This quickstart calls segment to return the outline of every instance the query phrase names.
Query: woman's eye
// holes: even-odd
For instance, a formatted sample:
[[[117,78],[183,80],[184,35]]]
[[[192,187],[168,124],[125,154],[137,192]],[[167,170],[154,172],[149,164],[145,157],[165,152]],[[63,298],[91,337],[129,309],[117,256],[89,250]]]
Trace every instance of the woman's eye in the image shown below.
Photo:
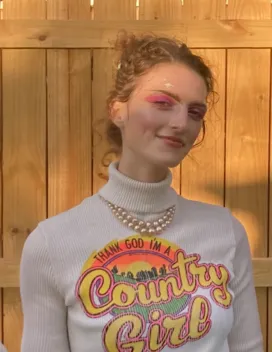
[[[197,119],[203,119],[204,115],[203,113],[198,110],[189,110],[189,115],[194,118]]]
[[[163,109],[171,108],[172,106],[172,104],[166,101],[156,101],[155,104],[156,105],[160,108],[165,108]]]

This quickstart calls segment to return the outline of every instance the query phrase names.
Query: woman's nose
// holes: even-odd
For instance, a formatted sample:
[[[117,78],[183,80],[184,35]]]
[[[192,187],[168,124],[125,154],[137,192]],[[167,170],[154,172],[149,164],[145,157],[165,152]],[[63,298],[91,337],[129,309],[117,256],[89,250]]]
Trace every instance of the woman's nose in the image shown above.
[[[187,106],[179,104],[176,110],[175,108],[170,119],[169,126],[174,129],[183,129],[187,127],[189,119],[188,114],[188,110]]]

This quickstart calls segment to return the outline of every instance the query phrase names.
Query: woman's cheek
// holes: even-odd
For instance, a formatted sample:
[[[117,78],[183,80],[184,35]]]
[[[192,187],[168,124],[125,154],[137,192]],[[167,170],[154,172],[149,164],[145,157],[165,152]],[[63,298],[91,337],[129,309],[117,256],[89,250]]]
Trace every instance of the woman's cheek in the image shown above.
[[[143,132],[155,129],[159,127],[159,122],[156,118],[155,114],[153,110],[149,108],[144,108],[146,109],[140,109],[134,114],[133,115],[133,123],[134,127],[138,130],[139,129]]]

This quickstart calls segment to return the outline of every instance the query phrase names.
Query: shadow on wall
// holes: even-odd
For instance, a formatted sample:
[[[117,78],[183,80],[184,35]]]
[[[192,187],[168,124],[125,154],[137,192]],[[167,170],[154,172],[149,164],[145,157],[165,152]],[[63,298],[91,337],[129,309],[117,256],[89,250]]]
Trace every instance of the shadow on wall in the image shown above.
[[[245,227],[249,238],[253,256],[268,256],[267,242],[268,240],[267,232],[268,234],[269,210],[269,195],[268,180],[265,180],[257,182],[251,182],[226,186],[225,191],[225,206],[231,210],[234,216],[238,217]],[[219,197],[222,193],[222,189],[215,184],[209,183],[204,186],[207,193],[215,197]]]

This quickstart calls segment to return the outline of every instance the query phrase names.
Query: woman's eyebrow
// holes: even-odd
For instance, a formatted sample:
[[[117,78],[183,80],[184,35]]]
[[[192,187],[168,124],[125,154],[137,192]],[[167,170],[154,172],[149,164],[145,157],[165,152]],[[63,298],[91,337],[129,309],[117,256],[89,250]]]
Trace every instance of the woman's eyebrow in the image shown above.
[[[171,97],[175,100],[180,103],[182,100],[179,95],[176,94],[172,92],[165,90],[154,90],[155,92],[159,92],[167,95]],[[207,105],[201,101],[194,101],[189,104],[191,105],[195,105],[200,107],[206,110],[207,110]]]

